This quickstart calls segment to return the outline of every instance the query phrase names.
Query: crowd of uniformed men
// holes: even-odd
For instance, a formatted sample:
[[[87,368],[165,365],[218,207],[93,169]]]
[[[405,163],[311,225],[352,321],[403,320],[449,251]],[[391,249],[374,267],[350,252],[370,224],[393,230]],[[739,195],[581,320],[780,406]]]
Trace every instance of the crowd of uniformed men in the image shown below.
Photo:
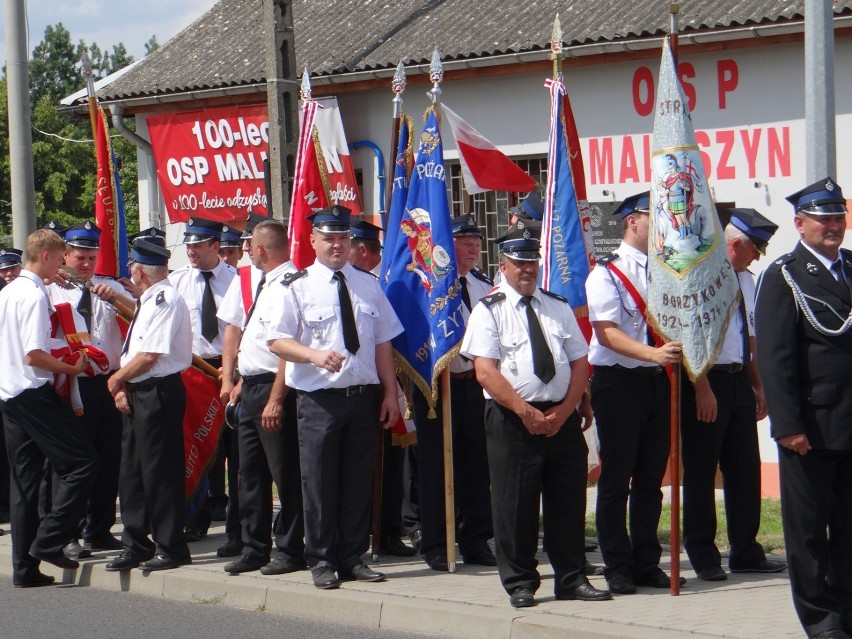
[[[372,480],[379,432],[400,418],[400,395],[390,341],[404,329],[379,285],[380,230],[336,204],[311,216],[316,262],[300,271],[291,264],[286,226],[251,212],[243,232],[201,218],[188,221],[184,241],[189,264],[170,273],[163,233],[152,229],[131,237],[130,280],[117,281],[94,275],[100,232],[91,222],[33,232],[23,251],[0,248],[0,371],[0,399],[11,484],[0,486],[0,515],[12,519],[13,585],[26,588],[54,582],[38,570],[41,561],[73,569],[94,550],[122,551],[105,566],[108,571],[169,569],[192,562],[188,543],[206,535],[211,520],[226,520],[226,543],[217,550],[230,574],[259,570],[267,576],[309,569],[316,588],[333,589],[345,580],[380,581],[386,577],[362,561],[370,539]],[[588,344],[566,299],[538,288],[542,203],[533,193],[511,210],[509,231],[498,240],[500,260],[497,286],[477,268],[483,237],[471,215],[452,222],[466,331],[460,353],[450,364],[452,428],[459,547],[464,563],[496,567],[514,608],[535,605],[540,516],[557,599],[606,600],[646,587],[668,588],[657,532],[669,446],[670,386],[666,366],[680,361],[682,344],[661,341],[644,321],[650,201],[648,192],[625,199],[618,208],[624,238],[616,251],[599,260],[586,282],[592,338]],[[845,199],[829,177],[790,196],[801,241],[794,251],[768,267],[755,314],[755,283],[747,267],[764,252],[777,226],[753,209],[732,209],[723,237],[742,292],[711,371],[694,384],[682,379],[684,546],[699,580],[727,579],[716,544],[715,481],[717,466],[723,476],[731,572],[771,573],[786,570],[786,562],[767,558],[756,538],[760,519],[760,461],[756,422],[769,414],[779,447],[785,531],[795,606],[810,636],[845,637],[850,630],[852,560],[849,556],[850,512],[852,343],[848,337],[852,259],[838,247],[845,231]],[[441,421],[415,388],[412,394],[418,444],[408,450],[385,445],[381,552],[405,557],[420,552],[431,570],[447,571]],[[206,502],[186,515],[182,424],[186,395],[180,374],[196,356],[222,372],[220,397],[232,428],[223,432],[218,459],[209,472]],[[587,447],[583,435],[594,413],[602,460],[595,516],[607,590],[590,585],[584,535]],[[57,323],[70,342],[84,333],[88,356],[52,350]],[[124,341],[115,316],[120,308],[136,309]],[[123,531],[120,541],[111,534],[119,494]],[[245,249],[252,266],[235,268]]]

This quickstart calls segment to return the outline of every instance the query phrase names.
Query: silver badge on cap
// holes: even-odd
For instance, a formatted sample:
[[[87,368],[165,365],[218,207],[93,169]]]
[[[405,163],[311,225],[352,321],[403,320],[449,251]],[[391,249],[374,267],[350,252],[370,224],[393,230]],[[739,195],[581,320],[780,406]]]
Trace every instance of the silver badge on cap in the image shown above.
[[[830,191],[834,191],[835,186],[831,179],[827,179],[825,186],[826,190]]]
[[[84,228],[87,230],[91,230],[92,228],[91,222],[90,221],[86,221],[84,225]]]
[[[158,234],[157,233],[155,228],[151,228],[149,232],[149,234],[150,236],[154,237]]]
[[[521,229],[525,228],[525,224],[521,221],[520,220],[516,222],[517,229]]]
[[[331,213],[336,217],[340,215],[340,211],[338,207],[336,206],[335,205],[332,209]]]
[[[0,256],[5,256],[7,253],[5,249],[0,249]]]
[[[529,229],[525,229],[523,235],[524,239],[529,240],[531,237],[531,233],[530,235]]]
[[[230,229],[227,225],[223,225],[222,232],[226,233],[230,231]]]

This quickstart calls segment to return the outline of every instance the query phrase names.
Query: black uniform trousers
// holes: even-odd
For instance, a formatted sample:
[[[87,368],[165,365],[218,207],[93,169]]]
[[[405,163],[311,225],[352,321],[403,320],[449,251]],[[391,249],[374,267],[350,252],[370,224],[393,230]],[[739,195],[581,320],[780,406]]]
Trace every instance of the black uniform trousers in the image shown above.
[[[270,561],[273,532],[277,550],[288,558],[300,562],[304,561],[304,523],[295,392],[289,392],[284,402],[280,430],[272,433],[261,428],[261,417],[270,395],[274,374],[269,377],[244,377],[241,393],[241,415],[238,429],[240,458],[239,487],[239,501],[242,524],[243,558]],[[272,481],[276,485],[279,497],[280,511],[273,527]]]
[[[572,589],[584,582],[585,544],[584,530],[587,463],[588,449],[580,427],[579,416],[574,411],[555,436],[549,437],[529,433],[518,416],[492,400],[486,400],[485,425],[490,473],[495,546],[501,582],[508,593],[521,586],[535,592],[541,584],[535,557],[538,545],[539,515],[542,511],[544,532],[547,542],[547,554],[555,574],[554,590],[556,594]],[[555,404],[531,402],[534,407],[544,410]]]
[[[402,516],[402,509],[404,494],[404,464],[406,452],[406,447],[392,445],[392,432],[388,429],[383,431],[382,497],[381,504],[381,537],[386,538],[393,537],[397,538],[402,536],[403,531]]]
[[[484,418],[485,402],[480,384],[472,377],[468,379],[454,379],[450,380],[455,505],[459,512],[461,523],[458,530],[457,540],[461,556],[475,556],[487,549],[487,540],[494,535],[492,518],[488,460]],[[413,402],[418,441],[418,501],[422,533],[421,551],[427,561],[438,555],[446,555],[446,522],[443,456],[443,431],[440,405],[443,397],[439,394],[435,419],[429,419],[427,402],[419,390],[413,389]]]
[[[379,385],[362,386],[363,392],[349,396],[337,389],[331,389],[297,393],[298,430],[304,509],[306,560],[310,568],[328,567],[333,570],[348,570],[360,563],[360,557],[369,548],[372,489],[378,430]]]
[[[10,469],[6,449],[2,412],[0,415],[0,524],[9,521],[10,511]]]
[[[237,430],[225,427],[221,435],[217,455],[208,473],[209,488],[206,505],[210,511],[217,505],[226,505],[225,531],[229,540],[239,540],[241,536],[241,520],[239,492],[238,488],[240,463],[239,450],[239,434]],[[224,486],[227,475],[228,490],[226,495]]]
[[[29,555],[30,551],[42,554],[59,553],[75,534],[84,515],[88,497],[98,469],[98,457],[79,421],[68,405],[64,403],[49,383],[38,388],[26,390],[8,401],[0,401],[0,409],[4,417],[5,438],[11,470],[11,511],[14,579],[34,578],[38,571],[39,561]],[[40,483],[44,473],[45,459],[55,469],[59,482],[51,510],[39,521],[38,503]]]
[[[717,419],[711,423],[697,421],[694,387],[683,374],[681,382],[681,426],[683,474],[683,522],[684,546],[694,570],[721,566],[721,556],[714,542],[717,526],[715,503],[715,479],[717,465],[722,473],[730,553],[728,562],[731,569],[745,569],[766,560],[765,553],[756,539],[760,523],[760,454],[755,416],[756,402],[747,368],[735,373],[713,370],[708,373],[708,380],[717,400]]]
[[[657,367],[626,368],[618,366],[595,366],[591,384],[591,398],[600,444],[601,473],[598,482],[596,517],[598,541],[605,564],[605,576],[620,571],[638,579],[658,566],[662,551],[657,532],[662,505],[661,487],[670,448],[670,384],[664,369]],[[628,499],[630,532],[628,537],[627,526]]]
[[[794,606],[798,616],[809,637],[826,630],[844,628],[847,633],[852,633],[852,493],[852,451],[811,449],[804,456],[779,446],[779,458],[782,516]]]
[[[89,498],[88,508],[82,529],[84,540],[90,542],[111,535],[111,529],[116,521],[116,508],[121,460],[122,418],[107,387],[107,376],[101,375],[93,377],[78,377],[79,388],[84,410],[79,419],[100,459],[100,467]]]
[[[183,560],[190,555],[183,533],[185,522],[185,498],[184,493],[185,455],[182,423],[186,404],[186,393],[180,373],[163,377],[149,379],[136,384],[127,383],[132,413],[123,415],[122,462],[120,477],[120,503],[122,520],[124,527],[122,541],[135,559],[145,560],[157,553],[166,555],[177,560]],[[152,532],[153,544],[147,536]]]

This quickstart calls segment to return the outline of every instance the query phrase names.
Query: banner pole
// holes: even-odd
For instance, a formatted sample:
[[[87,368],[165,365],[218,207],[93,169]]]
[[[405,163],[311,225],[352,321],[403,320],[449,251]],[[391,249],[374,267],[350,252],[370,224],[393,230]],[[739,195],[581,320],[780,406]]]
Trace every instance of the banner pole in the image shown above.
[[[670,372],[670,386],[671,390],[670,411],[670,446],[669,469],[671,493],[671,517],[670,542],[671,550],[670,591],[672,596],[679,596],[680,592],[680,399],[681,363],[671,365]],[[670,38],[670,44],[673,56],[676,75],[679,82],[678,63],[678,15],[680,7],[679,2],[672,2],[670,6],[671,29]]]
[[[447,557],[449,572],[455,572],[457,563],[455,529],[455,510],[454,487],[452,425],[450,377],[449,365],[441,372],[441,402],[443,446],[443,461],[445,485],[445,510]]]

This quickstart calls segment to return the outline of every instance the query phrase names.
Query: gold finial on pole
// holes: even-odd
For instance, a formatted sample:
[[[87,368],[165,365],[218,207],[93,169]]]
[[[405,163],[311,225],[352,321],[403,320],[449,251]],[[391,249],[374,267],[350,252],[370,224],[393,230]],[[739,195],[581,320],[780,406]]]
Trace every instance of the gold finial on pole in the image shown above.
[[[562,70],[562,60],[563,56],[562,47],[562,39],[563,39],[561,26],[558,13],[557,13],[554,20],[551,38],[551,59],[553,62],[553,78],[556,79]]]

